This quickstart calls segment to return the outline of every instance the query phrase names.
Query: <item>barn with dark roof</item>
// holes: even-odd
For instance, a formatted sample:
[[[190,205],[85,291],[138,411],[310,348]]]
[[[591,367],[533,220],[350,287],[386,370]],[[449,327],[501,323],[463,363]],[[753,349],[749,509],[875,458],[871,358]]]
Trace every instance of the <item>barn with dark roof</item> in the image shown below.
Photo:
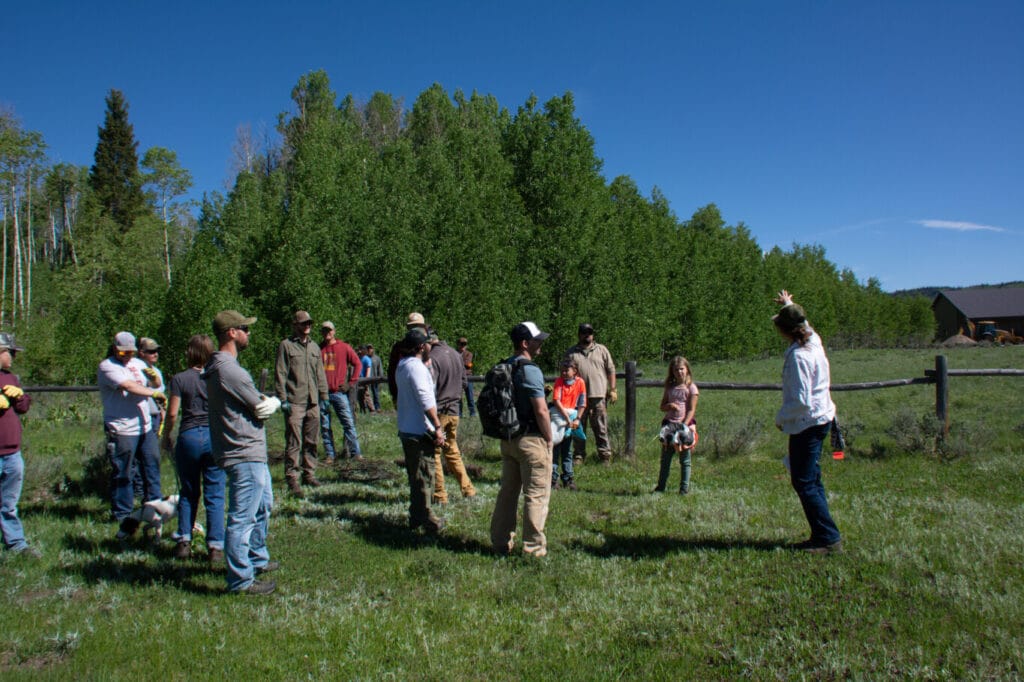
[[[940,290],[934,297],[932,307],[937,325],[937,339],[945,339],[958,333],[970,335],[968,322],[975,325],[981,321],[994,321],[997,328],[1024,335],[1024,287],[981,288]]]

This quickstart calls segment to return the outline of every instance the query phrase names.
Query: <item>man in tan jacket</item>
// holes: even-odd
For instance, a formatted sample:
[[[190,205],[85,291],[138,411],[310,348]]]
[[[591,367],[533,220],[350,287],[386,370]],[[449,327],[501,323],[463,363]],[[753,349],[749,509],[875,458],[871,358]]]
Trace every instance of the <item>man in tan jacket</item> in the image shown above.
[[[286,416],[285,478],[290,491],[297,497],[304,497],[299,481],[300,475],[304,484],[317,488],[321,484],[315,476],[317,447],[317,439],[320,427],[320,405],[327,402],[328,396],[327,382],[318,344],[311,340],[312,319],[308,312],[301,310],[295,313],[293,320],[293,336],[280,342],[275,367],[275,390]]]

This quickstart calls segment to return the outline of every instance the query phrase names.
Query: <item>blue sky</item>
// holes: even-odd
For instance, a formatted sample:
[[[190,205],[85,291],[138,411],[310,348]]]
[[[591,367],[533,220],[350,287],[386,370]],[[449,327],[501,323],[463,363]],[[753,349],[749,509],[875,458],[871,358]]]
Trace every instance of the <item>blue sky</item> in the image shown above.
[[[63,2],[14,3],[6,9],[0,105],[12,108],[25,127],[43,133],[51,160],[90,165],[109,88],[125,92],[141,153],[153,146],[173,148],[196,182],[193,194],[225,189],[238,125],[274,126],[300,74],[325,69],[336,91],[365,101],[377,90],[402,98],[408,106],[431,84],[493,95],[513,113],[532,93],[542,101],[572,90],[580,119],[594,136],[606,179],[629,174],[646,194],[657,185],[681,220],[714,201],[729,224],[744,223],[763,247],[822,244],[831,260],[865,280],[875,276],[886,290],[933,285],[959,286],[1024,279],[1024,1],[911,1],[533,2],[394,2],[390,3],[254,2],[103,3]]]

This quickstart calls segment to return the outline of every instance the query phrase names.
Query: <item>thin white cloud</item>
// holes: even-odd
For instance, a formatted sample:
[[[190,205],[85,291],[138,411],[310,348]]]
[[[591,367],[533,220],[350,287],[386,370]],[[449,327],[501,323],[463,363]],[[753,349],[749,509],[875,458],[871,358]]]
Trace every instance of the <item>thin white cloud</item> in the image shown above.
[[[979,231],[1006,232],[1005,228],[968,222],[926,219],[911,221],[926,228],[951,230],[965,232]]]

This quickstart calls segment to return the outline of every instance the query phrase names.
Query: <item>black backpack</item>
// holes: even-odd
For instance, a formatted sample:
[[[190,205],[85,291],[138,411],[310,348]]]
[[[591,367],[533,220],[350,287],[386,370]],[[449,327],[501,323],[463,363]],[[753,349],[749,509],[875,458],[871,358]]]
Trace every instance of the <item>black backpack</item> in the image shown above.
[[[515,393],[513,379],[515,373],[521,371],[524,366],[536,364],[526,360],[500,361],[485,374],[484,385],[477,400],[477,409],[484,435],[503,440],[511,440],[525,432],[525,425],[520,422],[515,403]]]

